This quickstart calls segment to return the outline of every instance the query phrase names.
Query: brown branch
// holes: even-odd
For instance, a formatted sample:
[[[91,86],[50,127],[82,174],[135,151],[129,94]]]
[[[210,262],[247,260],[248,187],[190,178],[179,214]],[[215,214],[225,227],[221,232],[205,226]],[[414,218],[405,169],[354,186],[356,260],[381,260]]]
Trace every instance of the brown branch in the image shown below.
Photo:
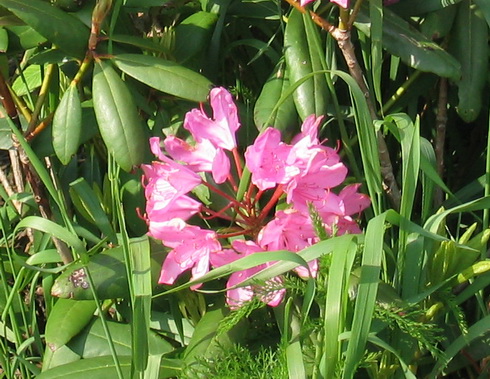
[[[343,30],[334,26],[313,11],[308,10],[303,7],[295,0],[285,0],[303,14],[309,14],[314,22],[323,29],[330,33],[332,37],[336,40],[348,67],[351,75],[359,86],[365,97],[369,110],[371,118],[373,121],[378,119],[376,109],[370,97],[368,88],[361,68],[356,57],[354,48],[351,38],[350,30]],[[401,194],[397,183],[393,173],[393,168],[386,143],[382,134],[378,130],[377,135],[378,150],[381,168],[381,173],[383,177],[383,186],[394,208],[398,210],[400,208]],[[350,26],[353,20],[348,21]]]

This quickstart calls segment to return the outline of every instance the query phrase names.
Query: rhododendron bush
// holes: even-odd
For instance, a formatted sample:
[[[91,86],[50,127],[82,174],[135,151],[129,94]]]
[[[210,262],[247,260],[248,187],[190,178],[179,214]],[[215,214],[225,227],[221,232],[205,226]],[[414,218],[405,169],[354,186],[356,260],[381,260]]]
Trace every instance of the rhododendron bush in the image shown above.
[[[192,141],[188,142],[171,135],[161,141],[157,136],[150,139],[151,151],[159,160],[143,166],[146,203],[146,216],[150,236],[159,240],[170,249],[162,268],[159,283],[172,285],[180,274],[188,270],[192,270],[192,279],[196,280],[208,272],[210,267],[217,267],[253,253],[280,250],[297,252],[319,241],[309,211],[310,207],[321,217],[323,227],[329,236],[361,232],[355,219],[370,203],[368,196],[358,192],[359,184],[351,184],[338,189],[346,179],[348,171],[336,150],[327,146],[319,138],[319,128],[324,117],[312,115],[305,119],[298,134],[288,143],[281,141],[280,130],[269,127],[262,131],[253,144],[247,147],[242,157],[237,146],[236,133],[240,126],[237,109],[229,92],[223,88],[213,88],[209,96],[213,114],[211,118],[202,109],[193,109],[185,115],[183,127],[192,135]],[[227,303],[234,308],[253,297],[254,289],[250,286],[236,288],[241,282],[273,262],[232,274],[228,282]],[[218,210],[208,206],[192,195],[192,191],[202,185],[226,202]],[[269,305],[277,306],[283,298],[284,289],[278,289],[260,298]],[[294,270],[302,277],[317,276],[317,260],[308,262],[309,268],[301,267]],[[244,193],[239,194],[239,187],[248,177],[246,171],[252,175]],[[281,277],[271,279],[278,286],[281,282]]]
[[[475,378],[489,377],[490,273],[490,213],[489,72],[490,0],[0,0],[0,378],[49,379],[124,378],[237,379]]]

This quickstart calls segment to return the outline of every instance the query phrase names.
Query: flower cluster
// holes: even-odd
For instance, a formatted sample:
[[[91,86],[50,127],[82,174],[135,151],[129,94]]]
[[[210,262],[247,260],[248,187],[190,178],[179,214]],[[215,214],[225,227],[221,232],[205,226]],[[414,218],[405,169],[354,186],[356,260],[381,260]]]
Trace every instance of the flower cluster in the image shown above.
[[[300,133],[289,143],[282,142],[279,130],[270,127],[264,130],[244,153],[245,167],[237,146],[236,132],[240,126],[237,109],[229,92],[222,88],[214,88],[210,93],[210,102],[214,117],[209,118],[203,109],[194,109],[186,114],[183,127],[189,131],[194,141],[192,144],[171,135],[163,140],[163,152],[159,137],[150,139],[151,150],[160,160],[143,166],[146,201],[146,216],[150,235],[171,249],[163,264],[159,283],[172,284],[183,271],[192,270],[192,279],[197,279],[207,273],[210,267],[219,267],[251,254],[266,251],[285,250],[297,252],[319,241],[309,214],[309,207],[314,207],[329,235],[361,232],[353,217],[370,205],[369,197],[358,192],[359,184],[347,185],[337,194],[331,190],[344,182],[348,171],[335,149],[324,146],[317,133],[323,117],[310,116],[304,121]],[[233,309],[255,296],[271,306],[279,304],[284,294],[281,277],[272,278],[268,284],[275,289],[265,293],[255,286],[236,286],[270,264],[265,264],[232,274],[227,283],[227,302]],[[213,203],[204,205],[193,192],[204,187],[220,199],[221,209],[213,209]],[[317,275],[317,261],[311,261],[308,269],[302,267],[295,270],[299,276]],[[238,196],[239,188],[246,188],[242,195]],[[281,210],[274,211],[279,201]]]

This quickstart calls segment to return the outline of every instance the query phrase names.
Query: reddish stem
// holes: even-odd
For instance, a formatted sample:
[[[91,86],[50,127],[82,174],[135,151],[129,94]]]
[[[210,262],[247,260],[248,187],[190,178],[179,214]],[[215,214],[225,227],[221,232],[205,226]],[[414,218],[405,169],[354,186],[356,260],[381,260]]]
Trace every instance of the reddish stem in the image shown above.
[[[218,234],[218,238],[227,238],[232,237],[249,234],[254,232],[254,229],[243,229],[243,230],[231,233],[222,234]]]
[[[201,210],[205,212],[210,214],[212,216],[204,216],[201,212],[201,217],[206,220],[210,220],[216,218],[220,218],[224,219],[228,221],[233,221],[233,218],[230,217],[224,214],[223,213],[228,209],[232,207],[231,203],[219,211],[217,212],[216,212],[209,208],[204,206],[201,207]]]
[[[211,190],[228,200],[231,204],[229,205],[233,204],[234,209],[243,219],[246,223],[249,223],[249,217],[242,212],[240,208],[243,207],[243,204],[239,202],[235,199],[219,189],[205,181],[201,182]]]
[[[238,176],[241,180],[243,170],[242,167],[241,161],[238,153],[238,149],[236,148],[237,147],[233,148],[232,152],[236,167],[238,175]]]
[[[258,221],[262,221],[267,215],[271,209],[275,206],[279,198],[282,196],[283,192],[283,186],[281,183],[276,189],[271,198],[264,208],[263,209],[258,217]]]

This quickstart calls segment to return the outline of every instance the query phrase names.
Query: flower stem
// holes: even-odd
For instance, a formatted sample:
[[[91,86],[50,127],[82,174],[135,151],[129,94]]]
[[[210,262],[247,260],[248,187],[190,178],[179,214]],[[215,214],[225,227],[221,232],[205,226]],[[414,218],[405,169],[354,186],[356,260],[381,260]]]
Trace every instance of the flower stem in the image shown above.
[[[241,179],[243,171],[242,166],[242,164],[238,153],[238,149],[236,148],[237,147],[233,148],[232,152],[236,167],[238,175],[239,178]]]
[[[282,196],[283,192],[283,186],[281,183],[276,189],[271,198],[264,208],[263,209],[258,217],[258,220],[261,221],[265,218],[274,205],[275,206],[279,198]]]

